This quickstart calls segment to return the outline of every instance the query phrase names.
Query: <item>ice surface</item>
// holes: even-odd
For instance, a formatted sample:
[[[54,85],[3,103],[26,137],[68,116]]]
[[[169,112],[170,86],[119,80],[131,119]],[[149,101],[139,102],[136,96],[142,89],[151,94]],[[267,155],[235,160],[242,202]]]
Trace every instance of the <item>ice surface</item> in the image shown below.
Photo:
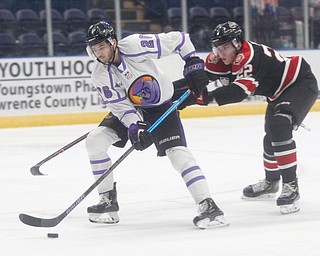
[[[53,228],[37,228],[24,225],[18,218],[19,213],[25,213],[40,217],[51,218],[60,214],[94,182],[86,154],[84,141],[46,163],[39,169],[48,176],[31,176],[30,167],[78,137],[94,128],[96,125],[83,125],[6,129],[0,129],[1,178],[0,183],[0,249],[1,255],[55,256],[60,255],[91,256],[98,255],[121,256],[158,256],[169,255],[197,256],[282,255],[319,255],[320,213],[319,187],[320,181],[319,159],[320,125],[320,113],[310,113],[304,123],[313,130],[308,132],[301,128],[293,134],[298,146],[298,172],[301,196],[300,205],[302,211],[289,215],[281,215],[274,201],[249,202],[240,200],[242,188],[263,178],[262,158],[263,116],[247,116],[193,119],[183,119],[189,146],[205,173],[214,199],[223,211],[231,225],[225,228],[200,230],[193,226],[192,220],[196,213],[196,208],[180,176],[172,169],[168,159],[156,157],[156,151],[152,148],[142,152],[134,152],[115,169],[120,209],[120,223],[115,225],[106,225],[92,224],[87,220],[86,207],[99,201],[95,190],[57,226]],[[111,148],[110,154],[115,161],[126,149]],[[49,233],[59,233],[59,238],[46,238]]]

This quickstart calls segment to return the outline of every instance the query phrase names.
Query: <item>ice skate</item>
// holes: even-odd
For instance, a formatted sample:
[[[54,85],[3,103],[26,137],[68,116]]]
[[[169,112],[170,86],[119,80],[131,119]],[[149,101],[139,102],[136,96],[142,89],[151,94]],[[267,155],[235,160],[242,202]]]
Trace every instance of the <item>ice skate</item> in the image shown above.
[[[206,229],[209,225],[212,227],[221,227],[229,225],[229,223],[225,220],[224,215],[224,214],[218,207],[215,203],[212,198],[207,198],[205,199],[199,203],[199,215],[194,218],[193,221],[194,225],[201,229]]]
[[[300,210],[298,199],[299,201],[300,197],[297,178],[295,180],[289,183],[283,183],[282,192],[278,199],[277,200],[277,205],[280,206],[280,212],[283,214],[288,214],[296,212]]]
[[[119,206],[117,200],[116,182],[115,184],[114,182],[114,186],[113,190],[108,191],[102,194],[100,194],[100,201],[98,204],[91,206],[87,208],[87,211],[89,215],[89,221],[94,223],[113,224],[118,223],[119,221],[119,217],[117,213],[119,210]]]
[[[244,200],[266,200],[275,198],[277,193],[279,189],[279,180],[273,181],[268,181],[264,179],[259,181],[259,182],[248,186],[243,189],[243,195],[241,198]]]

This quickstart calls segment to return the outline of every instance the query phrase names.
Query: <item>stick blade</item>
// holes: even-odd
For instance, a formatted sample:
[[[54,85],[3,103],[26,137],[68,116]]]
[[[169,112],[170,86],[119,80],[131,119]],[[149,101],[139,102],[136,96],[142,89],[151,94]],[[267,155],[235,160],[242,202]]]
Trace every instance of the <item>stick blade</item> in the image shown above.
[[[53,227],[57,225],[60,221],[60,218],[46,219],[34,217],[26,214],[21,213],[23,214],[19,214],[19,218],[21,222],[27,225],[37,227]]]
[[[37,176],[46,175],[46,174],[41,173],[39,167],[40,169],[40,165],[36,165],[32,167],[31,166],[30,171],[32,174],[33,175]]]

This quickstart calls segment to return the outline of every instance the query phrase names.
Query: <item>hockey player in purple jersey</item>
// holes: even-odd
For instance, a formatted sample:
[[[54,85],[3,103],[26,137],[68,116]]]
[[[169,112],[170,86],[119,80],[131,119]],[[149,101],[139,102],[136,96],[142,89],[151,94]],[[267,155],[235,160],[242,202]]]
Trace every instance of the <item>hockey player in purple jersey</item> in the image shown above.
[[[284,214],[295,212],[300,210],[298,202],[300,196],[296,171],[297,167],[297,154],[296,145],[293,139],[293,131],[299,127],[318,97],[318,91],[317,82],[307,62],[301,56],[294,56],[287,58],[282,56],[275,50],[267,46],[249,41],[244,39],[242,29],[235,22],[227,22],[217,26],[214,30],[211,42],[213,51],[206,57],[206,71],[210,81],[220,80],[222,86],[210,92],[204,90],[199,98],[189,98],[185,105],[197,104],[207,104],[213,100],[219,105],[223,105],[242,101],[250,95],[261,95],[267,97],[268,104],[265,116],[265,135],[263,141],[263,154],[265,178],[257,183],[248,186],[243,189],[243,199],[260,199],[275,197],[279,189],[279,183],[282,178],[282,191],[276,202],[280,208],[280,212]],[[181,81],[175,85],[181,88],[185,82]],[[179,96],[178,92],[175,97]]]
[[[108,148],[112,145],[123,148],[129,138],[135,150],[144,150],[154,143],[158,152],[158,156],[167,156],[170,160],[173,167],[180,174],[199,209],[199,215],[194,218],[193,223],[200,228],[205,228],[209,225],[226,225],[224,214],[215,203],[211,197],[205,176],[187,147],[183,129],[177,110],[169,115],[151,134],[146,131],[150,124],[154,123],[172,104],[171,98],[174,90],[173,85],[169,78],[156,68],[153,59],[157,59],[178,53],[185,62],[184,75],[194,93],[198,95],[209,82],[204,70],[204,62],[195,55],[195,49],[186,33],[176,32],[157,34],[135,34],[118,41],[113,27],[105,21],[90,26],[87,35],[87,53],[96,60],[91,77],[92,83],[110,112],[100,125],[89,134],[86,141],[86,145],[93,175],[97,180],[112,164],[111,159],[108,154]],[[88,207],[89,221],[97,223],[107,223],[111,224],[119,222],[117,192],[112,171],[98,186],[98,191],[100,195],[100,202],[95,205]]]

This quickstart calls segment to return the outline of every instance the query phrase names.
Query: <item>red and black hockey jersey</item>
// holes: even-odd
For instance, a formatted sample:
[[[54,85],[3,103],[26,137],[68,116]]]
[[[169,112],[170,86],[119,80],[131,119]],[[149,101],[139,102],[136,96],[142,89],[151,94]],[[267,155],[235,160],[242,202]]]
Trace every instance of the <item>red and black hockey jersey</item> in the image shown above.
[[[295,82],[300,74],[306,72],[311,67],[299,56],[285,57],[281,56],[278,52],[271,48],[264,45],[245,40],[242,48],[237,55],[234,61],[231,65],[225,65],[218,55],[213,52],[208,55],[206,59],[206,70],[211,81],[219,78],[222,85],[228,85],[228,89],[223,87],[214,91],[214,96],[218,104],[221,105],[241,101],[249,95],[259,95],[266,96],[271,101],[275,100],[287,88]]]

